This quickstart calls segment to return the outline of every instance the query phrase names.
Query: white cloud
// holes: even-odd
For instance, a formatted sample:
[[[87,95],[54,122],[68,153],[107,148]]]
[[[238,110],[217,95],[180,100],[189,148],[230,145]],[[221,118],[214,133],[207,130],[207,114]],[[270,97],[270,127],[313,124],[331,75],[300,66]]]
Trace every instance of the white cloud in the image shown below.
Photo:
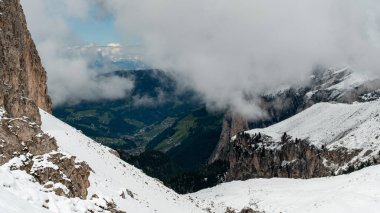
[[[378,71],[380,67],[377,59],[380,54],[378,43],[379,39],[380,2],[372,0],[357,1],[353,0],[292,0],[288,1],[278,0],[218,0],[160,0],[108,0],[103,2],[106,8],[116,16],[119,29],[124,33],[125,37],[141,37],[147,49],[147,60],[158,67],[180,73],[184,82],[202,93],[208,105],[221,108],[229,106],[252,118],[262,115],[254,100],[246,100],[247,93],[252,97],[264,91],[281,85],[297,83],[306,78],[315,65],[322,64],[329,66],[348,65],[358,70]]]
[[[144,43],[145,59],[156,68],[176,72],[180,77],[181,85],[193,88],[200,93],[210,107],[222,109],[230,107],[249,117],[254,118],[262,115],[255,103],[257,95],[264,91],[284,85],[302,82],[316,65],[335,66],[347,65],[357,70],[376,72],[380,70],[378,59],[380,52],[379,44],[380,18],[380,2],[373,0],[291,0],[287,1],[279,0],[190,0],[96,0],[97,3],[101,3],[107,11],[116,17],[116,24],[127,40],[139,39]],[[94,1],[67,1],[84,4],[79,9],[63,15],[80,15],[89,8],[84,2],[88,4]],[[67,31],[66,26],[59,22],[51,21],[61,27],[59,31]],[[52,0],[24,1],[32,5]],[[70,7],[64,0],[53,0]],[[52,37],[59,33],[50,31]],[[48,20],[47,25],[54,29],[51,25]]]
[[[49,93],[52,98],[53,104],[57,106],[65,103],[74,104],[83,101],[92,101],[104,99],[115,99],[125,97],[129,90],[133,89],[133,81],[116,77],[108,78],[97,78],[99,73],[95,70],[89,68],[89,58],[79,54],[70,56],[65,53],[69,41],[73,42],[78,39],[74,37],[67,23],[68,18],[72,18],[85,19],[90,18],[89,13],[94,3],[93,1],[61,0],[21,0],[26,15],[27,21],[43,63],[48,73],[48,83]]]

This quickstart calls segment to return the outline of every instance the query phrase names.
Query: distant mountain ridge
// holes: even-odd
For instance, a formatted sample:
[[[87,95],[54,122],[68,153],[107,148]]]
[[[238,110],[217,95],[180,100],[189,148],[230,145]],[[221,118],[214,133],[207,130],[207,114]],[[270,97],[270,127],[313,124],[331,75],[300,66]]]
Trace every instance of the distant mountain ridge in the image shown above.
[[[311,83],[305,87],[291,88],[271,92],[262,96],[261,108],[268,113],[269,117],[248,124],[253,130],[244,132],[248,129],[241,129],[232,140],[219,141],[219,151],[216,160],[228,161],[229,167],[225,180],[246,179],[260,177],[281,177],[308,178],[335,175],[354,171],[379,162],[376,144],[380,143],[372,133],[370,125],[366,127],[360,126],[369,123],[377,127],[377,115],[376,111],[379,96],[380,82],[378,78],[357,73],[347,68],[339,69],[317,70],[311,78]],[[367,129],[363,136],[356,136],[356,147],[351,147],[344,141],[350,135],[356,135],[355,129]],[[316,139],[312,139],[315,133],[324,135]],[[334,132],[335,138],[328,139],[330,132]],[[331,144],[345,143],[337,147]],[[271,130],[281,126],[281,130]],[[330,104],[324,104],[319,102],[330,102]],[[298,135],[299,131],[307,131]],[[313,143],[324,144],[318,146]],[[277,107],[280,102],[281,108]],[[368,148],[369,144],[373,148]]]
[[[257,119],[253,122],[249,122],[240,116],[234,115],[233,122],[248,123],[248,126],[243,126],[239,129],[234,130],[232,136],[237,132],[257,128],[263,128],[274,124],[284,120],[300,112],[317,103],[324,102],[352,103],[356,101],[363,102],[379,99],[380,95],[380,79],[375,76],[359,73],[354,71],[346,67],[344,68],[332,68],[328,69],[322,68],[316,69],[311,77],[310,82],[304,86],[290,87],[278,90],[274,90],[265,94],[261,95],[260,102],[260,107],[268,116],[261,119]],[[217,160],[224,160],[221,158],[216,158],[215,155],[225,156],[225,149],[229,142],[229,138],[225,137],[219,141],[218,150],[214,150],[214,154],[210,158],[210,162]],[[230,132],[228,128],[222,132]]]
[[[140,54],[139,47],[135,47],[131,46],[126,47],[117,43],[110,43],[105,45],[101,45],[91,44],[79,46],[72,46],[68,47],[62,51],[67,55],[71,57],[75,57],[78,56],[84,58],[88,63],[90,68],[103,72],[111,72],[115,70],[138,70],[151,69],[144,61],[144,57]]]

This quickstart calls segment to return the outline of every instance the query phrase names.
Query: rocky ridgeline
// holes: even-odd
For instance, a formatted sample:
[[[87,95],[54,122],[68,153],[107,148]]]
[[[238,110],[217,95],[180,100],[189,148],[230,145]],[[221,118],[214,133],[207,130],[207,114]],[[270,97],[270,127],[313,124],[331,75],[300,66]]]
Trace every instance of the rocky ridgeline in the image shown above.
[[[356,73],[348,68],[344,68],[340,69],[322,69],[314,71],[310,81],[306,86],[291,87],[286,89],[276,91],[262,95],[259,102],[260,104],[260,108],[268,115],[261,119],[257,119],[249,123],[249,127],[250,129],[267,127],[286,119],[296,114],[317,103],[326,102],[346,103],[350,104],[357,101],[360,102],[364,102],[374,100],[380,98],[380,80],[375,78],[371,79],[364,75]]]
[[[252,178],[268,178],[273,177],[296,178],[309,178],[331,176],[351,172],[363,167],[379,163],[380,156],[375,157],[364,162],[360,161],[355,158],[362,150],[350,150],[341,147],[336,149],[328,149],[323,146],[319,147],[310,144],[307,140],[294,138],[284,133],[280,141],[275,141],[269,136],[258,133],[253,135],[243,132],[239,132],[236,137],[229,145],[226,158],[230,166],[226,176],[226,181],[239,180],[244,180]]]
[[[209,164],[218,160],[226,161],[231,165],[226,178],[229,181],[239,179],[246,179],[254,177],[287,177],[306,178],[326,176],[356,170],[367,165],[371,165],[376,163],[376,158],[365,162],[350,162],[360,150],[348,150],[340,149],[331,151],[310,145],[306,140],[296,139],[289,139],[285,142],[273,141],[266,136],[262,135],[260,139],[254,136],[251,138],[241,132],[249,129],[264,128],[284,120],[302,111],[316,103],[327,102],[352,103],[356,101],[360,102],[371,101],[380,98],[380,80],[373,77],[353,85],[349,85],[355,77],[353,71],[347,68],[342,69],[321,69],[314,72],[308,86],[294,87],[265,94],[261,96],[260,107],[268,116],[251,122],[235,113],[227,112],[224,117],[222,133],[218,144],[213,153],[209,159]],[[238,134],[235,141],[230,143],[231,137]]]
[[[219,142],[213,152],[209,159],[209,164],[218,160],[225,160],[226,150],[231,137],[242,131],[257,128],[263,128],[279,122],[288,118],[302,111],[316,103],[325,102],[353,103],[354,101],[362,102],[374,100],[380,98],[380,79],[374,79],[369,80],[350,86],[350,82],[344,82],[349,78],[353,78],[353,71],[348,68],[341,69],[319,69],[314,72],[308,85],[307,86],[293,87],[261,95],[259,102],[260,107],[267,115],[266,117],[249,122],[248,120],[237,114],[229,111],[225,113],[222,131]],[[342,84],[344,88],[334,87],[339,84]]]
[[[47,76],[40,59],[34,43],[28,30],[24,15],[19,0],[5,0],[0,2],[0,123],[0,165],[9,164],[12,169],[20,169],[25,171],[34,177],[39,183],[44,184],[47,188],[55,186],[54,191],[59,195],[84,198],[87,196],[87,189],[89,186],[88,178],[90,174],[90,167],[85,163],[75,161],[75,157],[69,156],[57,152],[57,145],[55,139],[43,133],[40,126],[41,120],[39,112],[39,107],[51,113],[51,101],[47,93]]]

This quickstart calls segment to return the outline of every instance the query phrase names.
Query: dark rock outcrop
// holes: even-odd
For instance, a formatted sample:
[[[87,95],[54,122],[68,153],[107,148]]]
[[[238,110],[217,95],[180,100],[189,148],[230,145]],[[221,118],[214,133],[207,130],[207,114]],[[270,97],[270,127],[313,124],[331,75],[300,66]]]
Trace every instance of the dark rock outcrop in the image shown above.
[[[246,207],[244,208],[240,211],[238,213],[266,213],[262,211],[258,211],[251,209],[253,208]],[[225,213],[236,213],[238,212],[236,211],[231,208],[227,208],[225,211]]]
[[[33,155],[39,155],[47,153],[57,149],[56,140],[45,134],[41,131],[40,126],[25,117],[16,119],[12,118],[3,118],[0,122],[1,122],[0,131],[0,166],[7,162],[14,157],[24,154],[29,153]]]
[[[273,141],[271,137],[259,133],[251,137],[249,134],[242,132],[237,135],[236,139],[229,144],[228,155],[229,169],[226,175],[226,181],[239,180],[244,180],[252,178],[269,178],[274,177],[297,178],[308,178],[329,176],[345,172],[340,169],[349,163],[362,150],[349,150],[344,148],[334,149],[327,149],[324,147],[319,148],[311,144],[306,140],[295,138],[285,134],[280,141]]]
[[[44,185],[50,182],[59,183],[63,185],[68,189],[68,193],[59,194],[62,191],[54,191],[59,195],[70,197],[78,197],[84,199],[87,197],[87,189],[90,185],[88,178],[90,174],[90,168],[86,163],[82,162],[76,162],[75,157],[71,156],[66,156],[60,153],[54,153],[46,156],[35,156],[32,160],[28,162],[24,168],[30,174],[35,177],[38,182]],[[45,157],[47,161],[56,166],[56,168],[48,167],[40,166],[42,167],[36,167],[36,162],[45,160]]]
[[[222,130],[219,141],[217,145],[209,159],[209,164],[210,164],[218,160],[219,160],[225,161],[226,159],[225,158],[229,142],[230,142],[232,136],[236,135],[239,132],[243,131],[248,130],[248,121],[240,116],[239,114],[229,111],[224,114]]]
[[[93,196],[92,194],[91,200],[92,200],[97,204],[94,204],[103,210],[105,211],[103,212],[118,213],[126,213],[126,212],[119,209],[115,203],[114,200],[110,199],[103,198],[99,198],[98,195],[94,194]],[[93,210],[88,209],[87,211],[91,213],[96,212]]]

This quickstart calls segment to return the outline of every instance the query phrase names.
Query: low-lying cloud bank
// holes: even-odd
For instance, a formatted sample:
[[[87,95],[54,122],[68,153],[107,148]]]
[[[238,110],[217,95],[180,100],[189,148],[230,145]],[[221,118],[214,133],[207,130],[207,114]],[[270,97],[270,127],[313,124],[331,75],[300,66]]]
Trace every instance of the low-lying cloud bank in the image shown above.
[[[62,15],[81,15],[88,9],[90,4],[100,4],[106,12],[115,15],[117,27],[127,40],[138,37],[142,40],[146,50],[144,57],[153,67],[174,72],[184,86],[192,87],[201,94],[207,104],[214,109],[224,109],[229,107],[252,119],[263,115],[255,103],[258,94],[284,85],[301,83],[306,79],[315,66],[349,66],[358,71],[379,72],[380,68],[378,57],[380,53],[380,2],[373,0],[322,0],[318,1],[310,0],[299,1],[295,0],[284,1],[280,0],[218,0],[161,0],[101,0],[73,1],[53,0],[64,4],[79,4],[78,9]],[[38,2],[46,4],[52,0],[38,0],[28,1],[24,0],[24,7],[27,3],[31,7]],[[46,62],[49,55],[44,53],[44,48],[39,48]],[[46,65],[50,73],[54,66]],[[63,38],[56,33],[50,37],[56,36]],[[55,78],[54,74],[49,73],[51,78]],[[45,30],[36,28],[35,32]],[[66,77],[57,75],[61,79]],[[61,27],[64,32],[66,27]]]
[[[125,97],[128,92],[133,88],[133,81],[117,77],[105,78],[99,78],[99,71],[93,68],[90,68],[89,64],[91,59],[86,55],[76,54],[68,54],[68,41],[74,41],[78,39],[73,36],[68,24],[68,18],[86,19],[91,18],[89,14],[92,6],[89,1],[65,0],[21,0],[26,15],[29,27],[34,38],[43,63],[48,73],[48,79],[49,93],[55,106],[66,104],[75,104],[84,101],[95,101],[105,99],[116,99]]]
[[[380,53],[379,43],[380,19],[380,2],[373,0],[356,1],[352,0],[323,0],[319,1],[309,0],[302,1],[292,0],[288,1],[276,0],[238,0],[234,1],[226,0],[215,1],[211,0],[166,0],[162,1],[150,0],[108,0],[103,2],[104,6],[116,16],[119,29],[127,37],[136,35],[142,38],[147,50],[146,57],[149,62],[162,69],[177,72],[182,76],[182,80],[202,94],[209,105],[216,108],[230,107],[246,116],[253,118],[262,115],[255,102],[255,97],[262,92],[286,84],[298,83],[307,78],[314,67],[321,64],[325,66],[351,66],[354,70],[371,71],[380,71],[378,57]]]

